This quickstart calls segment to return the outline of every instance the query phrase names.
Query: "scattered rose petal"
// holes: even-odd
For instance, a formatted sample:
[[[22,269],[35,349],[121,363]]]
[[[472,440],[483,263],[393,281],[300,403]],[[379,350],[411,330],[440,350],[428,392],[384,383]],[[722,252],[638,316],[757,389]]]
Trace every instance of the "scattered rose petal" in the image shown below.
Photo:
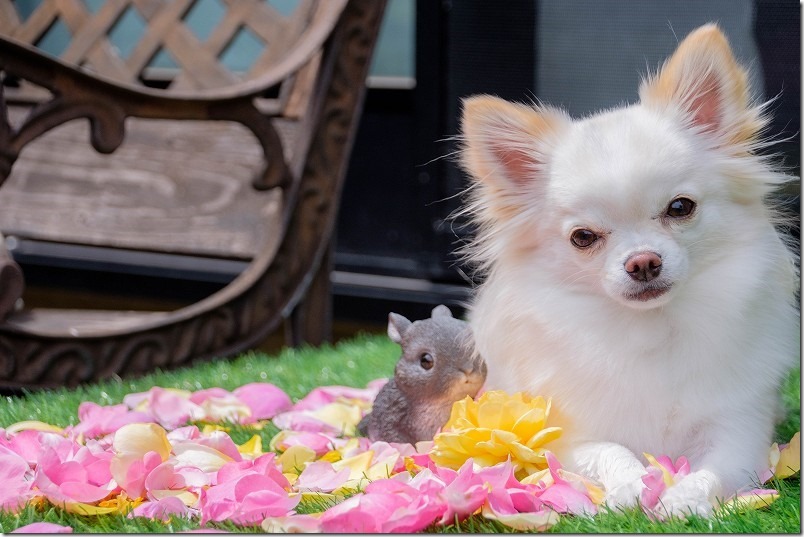
[[[240,387],[234,390],[233,394],[249,408],[251,413],[250,418],[244,423],[267,419],[271,419],[280,413],[290,410],[292,403],[289,396],[282,390],[270,383],[252,383]]]
[[[277,415],[273,420],[274,424],[281,429],[348,436],[354,436],[357,425],[362,418],[362,412],[358,407],[338,402],[334,402],[313,410],[294,410]]]
[[[287,516],[298,504],[300,497],[292,497],[272,479],[263,475],[253,473],[244,475],[235,480],[218,485],[202,491],[199,501],[199,507],[202,513],[201,522],[229,520],[236,524],[247,525],[255,525],[260,523],[268,516]]]
[[[272,439],[269,447],[273,450],[284,451],[294,446],[300,445],[312,449],[316,454],[319,457],[332,450],[334,446],[333,437],[324,434],[313,432],[286,430],[282,430],[276,435]]]
[[[173,515],[185,518],[189,517],[190,511],[182,500],[173,496],[169,496],[162,499],[155,501],[146,502],[133,509],[127,518],[144,517],[161,521],[166,523],[170,521],[171,515]]]
[[[39,421],[33,420],[18,422],[9,426],[6,430],[6,434],[13,435],[20,432],[29,430],[61,434],[65,431],[62,428]]]
[[[776,490],[768,489],[754,489],[737,495],[725,502],[721,506],[721,511],[734,512],[745,512],[743,511],[765,508],[779,498],[779,494]]]
[[[144,482],[149,472],[155,468],[169,457],[171,452],[171,446],[168,440],[166,431],[158,424],[148,423],[146,424],[130,424],[122,427],[114,433],[113,445],[114,455],[111,460],[110,465],[111,474],[117,483],[125,490],[129,497],[135,498],[145,495]]]
[[[379,442],[353,436],[356,425],[385,381],[380,379],[363,390],[339,386],[318,388],[294,406],[283,391],[268,383],[251,383],[232,392],[219,388],[189,391],[158,388],[125,397],[123,405],[102,406],[88,401],[79,407],[79,423],[64,430],[38,421],[20,422],[0,432],[0,509],[16,511],[32,500],[50,503],[78,515],[128,514],[168,522],[172,517],[199,518],[200,523],[227,521],[240,526],[260,526],[265,531],[298,532],[415,532],[453,524],[477,514],[517,531],[546,531],[558,521],[560,514],[592,515],[603,501],[604,491],[598,483],[565,470],[543,445],[560,434],[560,429],[546,427],[550,404],[548,400],[488,391],[476,401],[465,400],[456,404],[446,430],[434,440],[413,445]],[[666,489],[691,472],[687,459],[645,455],[648,462],[641,502],[648,510],[658,505]],[[799,472],[800,439],[797,433],[789,444],[770,448],[769,469],[762,477],[784,478]],[[762,508],[779,497],[775,490],[758,489],[739,494],[722,505],[725,512]],[[239,446],[233,441],[229,431],[243,428],[219,422],[237,421],[256,431],[264,429],[269,418],[282,430],[271,439],[268,453],[263,453],[263,439],[258,433]],[[311,505],[330,506],[322,512],[300,516],[293,511],[302,500],[307,510]],[[203,419],[219,423],[206,423],[202,431],[186,422]],[[218,532],[201,528],[193,532]]]
[[[303,492],[331,492],[344,486],[350,477],[350,468],[343,468],[337,471],[330,462],[322,461],[309,463],[299,476],[298,480],[294,484],[294,489]]]
[[[93,459],[92,455],[88,453],[88,448],[83,446],[74,454],[64,458],[53,448],[46,449],[39,460],[34,479],[34,483],[38,488],[51,503],[62,506],[67,504],[78,503],[91,504],[102,500],[109,496],[116,485],[107,481],[99,486],[93,483],[86,467],[82,464],[81,460]],[[104,475],[110,477],[107,460],[107,468]],[[78,454],[82,456],[79,460]]]
[[[14,512],[21,508],[35,494],[31,489],[32,484],[30,479],[31,471],[28,464],[21,456],[4,446],[0,445],[0,481],[3,485],[0,489],[0,510],[10,511]]]
[[[194,442],[185,442],[179,443],[173,446],[173,450],[175,455],[175,459],[179,465],[194,467],[204,472],[213,472],[218,470],[228,463],[233,461],[237,462],[234,458],[212,447],[201,444],[198,440]],[[237,452],[237,460],[243,460],[235,446],[235,452]]]
[[[125,404],[102,406],[92,402],[82,402],[79,406],[78,411],[79,423],[70,430],[75,434],[82,434],[86,437],[92,438],[115,432],[122,426],[132,423],[146,423],[153,422],[154,418],[143,412],[131,411]]]
[[[784,479],[791,476],[800,471],[801,457],[801,453],[800,432],[796,432],[789,444],[779,447],[780,454],[778,462],[775,469],[774,476],[780,479]]]
[[[293,406],[293,410],[316,410],[335,402],[344,402],[348,404],[361,403],[369,405],[373,402],[380,389],[387,381],[387,379],[382,379],[369,384],[366,389],[362,389],[342,386],[324,386],[315,388],[306,396]]]

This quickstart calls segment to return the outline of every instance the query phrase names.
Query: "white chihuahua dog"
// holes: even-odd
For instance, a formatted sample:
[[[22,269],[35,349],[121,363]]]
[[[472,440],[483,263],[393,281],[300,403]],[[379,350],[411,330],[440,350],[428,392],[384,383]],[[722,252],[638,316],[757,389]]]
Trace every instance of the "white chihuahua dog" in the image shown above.
[[[767,194],[791,178],[777,171],[756,151],[764,144],[758,137],[767,123],[763,105],[750,102],[745,70],[736,62],[724,34],[713,24],[691,32],[657,74],[641,83],[639,103],[577,120],[552,107],[514,104],[486,95],[465,99],[462,123],[462,165],[474,178],[468,210],[479,227],[469,253],[485,276],[469,313],[478,351],[489,364],[486,388],[553,397],[552,423],[564,426],[564,436],[554,448],[563,465],[603,482],[611,506],[635,506],[643,486],[641,453],[688,457],[693,472],[665,492],[661,500],[667,515],[711,515],[716,499],[730,496],[767,468],[778,403],[778,390],[785,373],[798,360],[799,314],[794,300],[798,281],[794,255],[774,228],[775,211],[769,206]]]

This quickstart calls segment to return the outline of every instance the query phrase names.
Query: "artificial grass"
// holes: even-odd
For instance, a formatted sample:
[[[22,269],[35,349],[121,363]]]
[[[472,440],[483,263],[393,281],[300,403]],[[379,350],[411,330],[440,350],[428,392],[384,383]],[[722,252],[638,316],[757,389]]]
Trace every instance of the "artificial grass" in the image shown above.
[[[19,397],[6,397],[6,404],[0,406],[0,428],[23,420],[38,420],[60,426],[76,424],[78,406],[83,400],[103,404],[118,404],[129,393],[147,391],[152,385],[190,390],[219,387],[229,390],[251,382],[271,382],[284,390],[295,402],[317,386],[336,385],[363,387],[373,379],[391,376],[400,348],[383,336],[361,335],[333,346],[285,350],[275,357],[259,353],[248,353],[230,361],[220,360],[170,372],[159,371],[141,378],[109,381],[72,390],[65,389],[28,393]],[[712,519],[695,518],[655,523],[637,509],[624,512],[602,512],[593,518],[564,516],[550,531],[568,533],[684,533],[689,532],[728,533],[800,533],[800,479],[796,477],[766,485],[778,490],[782,496],[768,508],[744,513],[720,515]],[[142,518],[128,519],[121,515],[87,516],[74,515],[47,504],[28,506],[17,514],[0,512],[0,532],[5,533],[31,522],[45,521],[71,526],[76,533],[162,533],[183,531],[200,528],[198,522],[175,517],[167,524]],[[777,427],[778,440],[785,443],[800,426],[800,369],[796,368],[785,382],[783,392],[786,419]],[[432,529],[442,533],[508,533],[513,531],[499,523],[474,516],[456,525]],[[230,434],[237,444],[248,440],[255,431],[241,426],[231,426]],[[259,528],[246,528],[227,523],[210,523],[206,527],[245,533],[260,532]],[[266,446],[279,429],[268,426],[258,433]],[[313,512],[321,506],[300,504],[299,512]]]

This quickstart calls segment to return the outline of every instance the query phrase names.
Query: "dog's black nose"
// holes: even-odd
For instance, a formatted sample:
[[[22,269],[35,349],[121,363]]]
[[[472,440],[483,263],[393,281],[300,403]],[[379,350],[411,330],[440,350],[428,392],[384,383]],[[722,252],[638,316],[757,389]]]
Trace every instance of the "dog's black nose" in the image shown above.
[[[624,264],[624,268],[631,278],[637,281],[649,281],[659,276],[661,271],[662,263],[661,257],[656,252],[640,252],[633,255],[626,260]]]

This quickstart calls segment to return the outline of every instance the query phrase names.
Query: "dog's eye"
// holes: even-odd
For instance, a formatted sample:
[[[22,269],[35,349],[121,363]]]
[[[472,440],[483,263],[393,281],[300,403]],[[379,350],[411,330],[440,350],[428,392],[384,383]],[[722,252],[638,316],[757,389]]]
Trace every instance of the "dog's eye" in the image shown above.
[[[434,360],[432,356],[428,353],[424,353],[420,358],[420,364],[423,369],[428,370],[432,368],[434,364]]]
[[[571,233],[571,241],[574,246],[581,249],[589,247],[599,239],[598,235],[587,229],[577,229]]]
[[[684,197],[680,197],[673,200],[668,206],[666,212],[666,216],[673,218],[683,218],[692,214],[696,206],[695,202],[690,199]]]

